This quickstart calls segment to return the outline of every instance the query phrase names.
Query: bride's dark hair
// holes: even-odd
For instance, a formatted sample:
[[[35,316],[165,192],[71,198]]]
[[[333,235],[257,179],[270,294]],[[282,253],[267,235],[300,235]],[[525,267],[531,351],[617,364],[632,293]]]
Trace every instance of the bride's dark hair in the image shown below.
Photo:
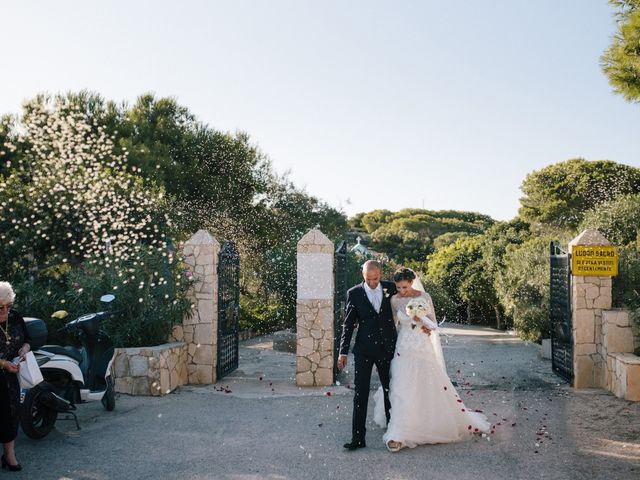
[[[394,282],[405,281],[412,281],[417,277],[414,271],[408,268],[400,268],[394,272],[393,277]]]

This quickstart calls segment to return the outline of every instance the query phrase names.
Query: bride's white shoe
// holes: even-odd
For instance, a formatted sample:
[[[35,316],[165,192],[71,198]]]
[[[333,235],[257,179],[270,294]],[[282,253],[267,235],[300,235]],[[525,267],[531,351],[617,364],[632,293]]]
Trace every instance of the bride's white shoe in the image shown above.
[[[403,446],[402,443],[393,441],[394,440],[389,440],[386,444],[387,449],[391,452],[397,452],[402,449]],[[391,442],[395,444],[395,446],[391,446]]]

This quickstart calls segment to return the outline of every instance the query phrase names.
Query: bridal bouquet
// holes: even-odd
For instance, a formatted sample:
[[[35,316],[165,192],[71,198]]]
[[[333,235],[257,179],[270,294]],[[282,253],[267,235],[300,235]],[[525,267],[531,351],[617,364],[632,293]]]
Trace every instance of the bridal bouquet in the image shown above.
[[[436,324],[430,320],[427,316],[430,310],[429,305],[426,299],[422,297],[418,297],[410,300],[407,305],[405,309],[407,315],[411,318],[418,317],[421,319],[423,324],[432,330],[436,328]],[[416,327],[415,321],[412,321],[412,330]]]

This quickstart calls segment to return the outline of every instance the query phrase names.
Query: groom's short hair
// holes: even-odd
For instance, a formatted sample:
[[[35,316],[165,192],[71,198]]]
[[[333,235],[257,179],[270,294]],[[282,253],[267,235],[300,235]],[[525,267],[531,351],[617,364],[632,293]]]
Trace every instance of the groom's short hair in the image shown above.
[[[376,269],[380,271],[382,271],[382,266],[380,262],[375,260],[367,260],[362,266],[362,271],[365,272]]]

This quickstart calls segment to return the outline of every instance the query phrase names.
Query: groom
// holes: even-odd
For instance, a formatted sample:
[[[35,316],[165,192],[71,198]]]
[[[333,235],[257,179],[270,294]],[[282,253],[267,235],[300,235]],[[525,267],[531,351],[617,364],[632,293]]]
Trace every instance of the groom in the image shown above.
[[[375,364],[384,392],[385,411],[388,421],[390,416],[389,389],[389,381],[390,363],[393,358],[397,334],[392,315],[390,299],[397,291],[394,283],[381,281],[382,270],[380,262],[369,260],[362,267],[364,282],[351,288],[347,294],[346,313],[341,340],[338,367],[341,371],[346,366],[348,353],[354,328],[358,327],[353,351],[355,363],[355,392],[351,442],[344,444],[344,448],[351,450],[365,447],[366,419],[372,369]]]

